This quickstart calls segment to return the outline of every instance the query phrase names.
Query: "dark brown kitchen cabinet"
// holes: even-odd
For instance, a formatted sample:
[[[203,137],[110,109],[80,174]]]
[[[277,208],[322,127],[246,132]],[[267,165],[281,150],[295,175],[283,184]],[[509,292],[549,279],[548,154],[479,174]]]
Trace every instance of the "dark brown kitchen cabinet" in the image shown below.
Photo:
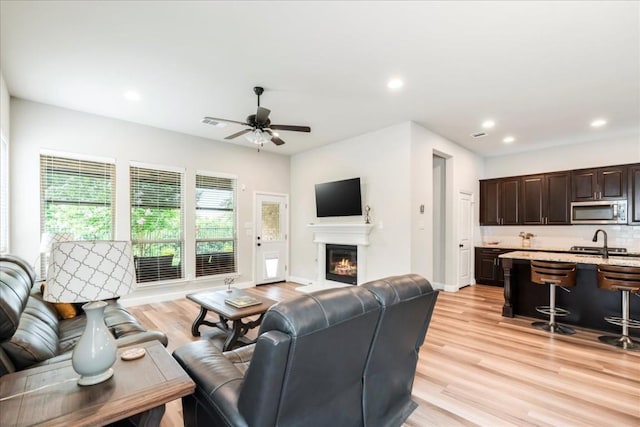
[[[627,165],[617,166],[589,169],[576,170],[572,172],[572,200],[576,202],[584,201],[605,200],[618,200],[627,198]]]
[[[485,248],[475,247],[475,279],[477,284],[500,286],[504,286],[504,274],[501,261],[499,255],[513,251],[511,250],[492,248]]]
[[[571,172],[559,172],[557,173],[541,174],[522,177],[522,206],[521,210],[522,224],[527,225],[563,225],[570,224]]]
[[[628,184],[628,224],[640,224],[640,164],[635,164],[628,167],[628,177],[629,175]]]
[[[480,221],[481,225],[515,225],[519,224],[519,203],[521,180],[517,177],[485,180],[480,181]]]

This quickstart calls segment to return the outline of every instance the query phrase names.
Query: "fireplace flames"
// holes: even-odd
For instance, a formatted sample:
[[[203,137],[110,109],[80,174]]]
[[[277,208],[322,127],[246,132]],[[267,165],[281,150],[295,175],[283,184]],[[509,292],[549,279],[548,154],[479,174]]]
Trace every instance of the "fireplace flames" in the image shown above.
[[[357,263],[351,263],[349,259],[344,258],[335,264],[334,268],[335,274],[342,275],[349,275],[351,276],[357,274]]]

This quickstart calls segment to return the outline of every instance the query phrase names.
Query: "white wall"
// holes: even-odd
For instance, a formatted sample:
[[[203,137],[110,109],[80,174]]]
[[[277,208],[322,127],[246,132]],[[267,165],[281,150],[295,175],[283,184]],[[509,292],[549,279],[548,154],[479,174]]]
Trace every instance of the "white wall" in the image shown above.
[[[432,157],[435,153],[447,158],[447,217],[455,217],[457,210],[453,195],[462,190],[472,192],[477,199],[478,181],[482,167],[481,158],[465,149],[411,122],[407,122],[299,154],[291,157],[291,202],[295,210],[292,215],[291,240],[292,278],[303,283],[313,283],[317,276],[316,245],[312,242],[313,236],[307,225],[311,222],[363,222],[363,217],[345,218],[315,218],[314,184],[329,181],[359,176],[362,180],[364,205],[370,204],[372,221],[375,226],[371,234],[371,242],[367,254],[366,281],[395,274],[418,273],[432,281],[433,265]],[[457,245],[451,243],[456,236],[456,224],[452,220],[447,230],[447,270],[446,289],[457,290]],[[420,214],[418,207],[425,204],[425,214]],[[478,218],[476,206],[474,216]]]
[[[640,136],[636,134],[629,134],[620,137],[593,142],[560,146],[509,155],[486,158],[484,162],[484,179],[540,173],[632,163],[640,162]]]
[[[411,158],[412,178],[410,183],[412,187],[412,201],[411,218],[412,224],[411,237],[412,271],[432,280],[434,268],[433,263],[433,236],[432,231],[433,223],[433,154],[446,158],[446,184],[445,205],[446,218],[444,267],[445,277],[444,289],[454,291],[458,289],[458,226],[457,219],[459,215],[458,196],[461,191],[472,194],[474,225],[479,223],[479,179],[483,172],[483,163],[481,157],[458,145],[412,122],[411,126],[412,138],[412,149]],[[474,239],[480,239],[479,227],[474,228]],[[425,214],[419,214],[419,205],[425,203]]]
[[[317,277],[316,262],[316,244],[312,243],[313,235],[306,225],[310,223],[331,223],[364,222],[364,217],[316,218],[314,185],[318,183],[356,177],[361,177],[363,207],[370,204],[372,222],[375,226],[370,235],[370,245],[367,251],[366,281],[392,274],[410,273],[410,189],[409,185],[410,127],[408,123],[404,123],[291,156],[291,203],[293,208],[291,218],[291,278],[302,283],[314,283]]]
[[[195,230],[193,216],[195,199],[194,192],[196,170],[235,174],[238,178],[238,254],[240,275],[235,282],[251,282],[253,278],[253,244],[252,229],[244,226],[253,224],[253,195],[256,190],[287,194],[289,190],[289,157],[183,134],[13,98],[11,102],[12,156],[11,161],[12,178],[11,182],[13,198],[11,207],[12,253],[31,261],[37,257],[40,237],[39,198],[39,154],[43,149],[116,159],[116,239],[129,240],[129,183],[128,168],[131,161],[182,168],[186,169],[186,239],[193,243]],[[185,255],[192,255],[186,246]],[[193,268],[185,272],[193,274]],[[191,264],[187,256],[186,265]]]
[[[9,139],[10,135],[10,97],[3,75],[0,69],[0,128],[4,134],[5,138]]]

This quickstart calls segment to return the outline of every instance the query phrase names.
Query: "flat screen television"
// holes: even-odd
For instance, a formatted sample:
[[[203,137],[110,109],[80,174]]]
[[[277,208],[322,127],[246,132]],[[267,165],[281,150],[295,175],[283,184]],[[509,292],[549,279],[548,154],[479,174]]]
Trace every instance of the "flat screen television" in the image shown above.
[[[315,187],[316,207],[317,217],[357,216],[362,214],[361,189],[360,182],[360,178],[352,178],[352,179],[316,184]]]

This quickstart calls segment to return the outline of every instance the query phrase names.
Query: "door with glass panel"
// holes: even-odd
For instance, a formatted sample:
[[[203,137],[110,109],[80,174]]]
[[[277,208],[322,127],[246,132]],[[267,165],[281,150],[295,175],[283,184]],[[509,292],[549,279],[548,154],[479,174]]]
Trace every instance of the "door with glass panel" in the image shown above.
[[[256,284],[264,284],[284,281],[286,277],[287,247],[287,196],[283,195],[263,194],[257,193],[256,198],[256,215],[255,240]]]

